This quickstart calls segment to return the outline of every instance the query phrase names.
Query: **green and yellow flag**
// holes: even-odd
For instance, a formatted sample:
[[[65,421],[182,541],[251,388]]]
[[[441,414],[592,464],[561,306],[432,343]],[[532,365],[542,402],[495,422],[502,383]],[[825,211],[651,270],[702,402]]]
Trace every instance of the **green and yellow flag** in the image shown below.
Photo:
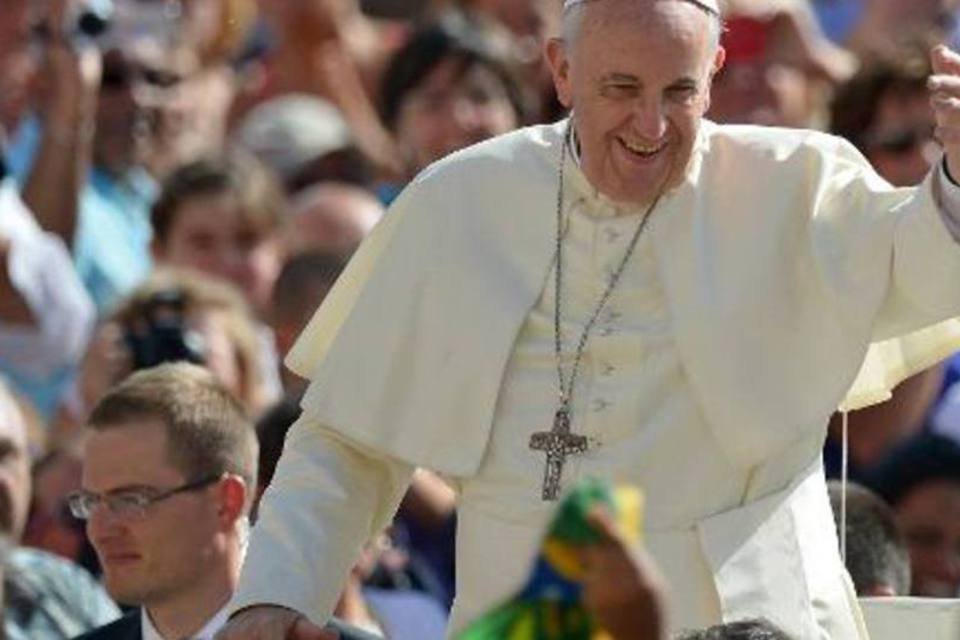
[[[526,583],[514,596],[476,620],[457,636],[455,640],[609,640],[610,636],[597,627],[591,616],[581,603],[581,588],[584,571],[580,560],[579,547],[600,542],[600,536],[589,523],[588,514],[597,509],[604,509],[614,517],[622,532],[633,542],[639,541],[642,519],[642,495],[639,490],[627,487],[612,488],[602,480],[588,479],[579,484],[562,500],[552,521]]]

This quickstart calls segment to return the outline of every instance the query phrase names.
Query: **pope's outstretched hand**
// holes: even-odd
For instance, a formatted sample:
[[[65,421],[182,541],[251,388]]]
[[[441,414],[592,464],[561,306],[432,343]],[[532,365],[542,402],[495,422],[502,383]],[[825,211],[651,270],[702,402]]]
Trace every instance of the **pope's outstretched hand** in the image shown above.
[[[338,636],[335,632],[325,630],[313,624],[304,616],[298,612],[287,608],[269,605],[260,605],[245,609],[234,615],[216,636],[215,640],[337,640]]]
[[[931,103],[934,109],[937,125],[936,136],[943,146],[949,173],[954,180],[960,182],[960,54],[943,45],[939,45],[932,50],[931,57],[933,73],[930,78],[928,84],[931,94]]]

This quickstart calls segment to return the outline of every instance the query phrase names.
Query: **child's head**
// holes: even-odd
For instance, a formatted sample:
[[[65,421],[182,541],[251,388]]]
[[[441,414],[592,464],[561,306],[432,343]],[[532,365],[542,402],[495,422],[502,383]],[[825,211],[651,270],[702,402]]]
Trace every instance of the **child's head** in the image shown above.
[[[251,305],[260,313],[264,311],[283,262],[282,233],[286,215],[286,204],[282,191],[273,175],[252,158],[234,150],[186,164],[174,171],[165,182],[160,196],[153,208],[151,218],[154,233],[153,252],[158,262],[172,266],[193,268],[231,281],[246,294]]]

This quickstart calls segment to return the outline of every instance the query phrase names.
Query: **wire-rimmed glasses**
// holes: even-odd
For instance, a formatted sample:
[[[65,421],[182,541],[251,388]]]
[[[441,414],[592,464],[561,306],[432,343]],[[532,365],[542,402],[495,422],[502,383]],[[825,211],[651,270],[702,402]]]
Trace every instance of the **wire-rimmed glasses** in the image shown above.
[[[99,505],[103,505],[115,517],[126,519],[138,519],[145,516],[148,508],[154,504],[179,494],[195,491],[206,487],[220,480],[223,476],[219,474],[187,483],[171,489],[160,491],[148,489],[126,489],[102,494],[85,490],[74,491],[65,498],[71,514],[79,520],[88,520],[93,512]]]

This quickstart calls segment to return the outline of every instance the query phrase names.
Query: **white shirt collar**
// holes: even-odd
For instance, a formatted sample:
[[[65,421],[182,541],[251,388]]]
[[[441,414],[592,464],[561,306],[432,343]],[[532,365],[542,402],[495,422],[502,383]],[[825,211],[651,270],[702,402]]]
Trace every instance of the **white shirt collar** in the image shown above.
[[[189,636],[190,640],[213,640],[215,633],[221,629],[226,623],[228,615],[228,611],[225,605],[196,633]],[[141,608],[141,626],[142,632],[141,636],[142,640],[182,640],[178,638],[172,639],[164,638],[154,625],[146,608]]]

